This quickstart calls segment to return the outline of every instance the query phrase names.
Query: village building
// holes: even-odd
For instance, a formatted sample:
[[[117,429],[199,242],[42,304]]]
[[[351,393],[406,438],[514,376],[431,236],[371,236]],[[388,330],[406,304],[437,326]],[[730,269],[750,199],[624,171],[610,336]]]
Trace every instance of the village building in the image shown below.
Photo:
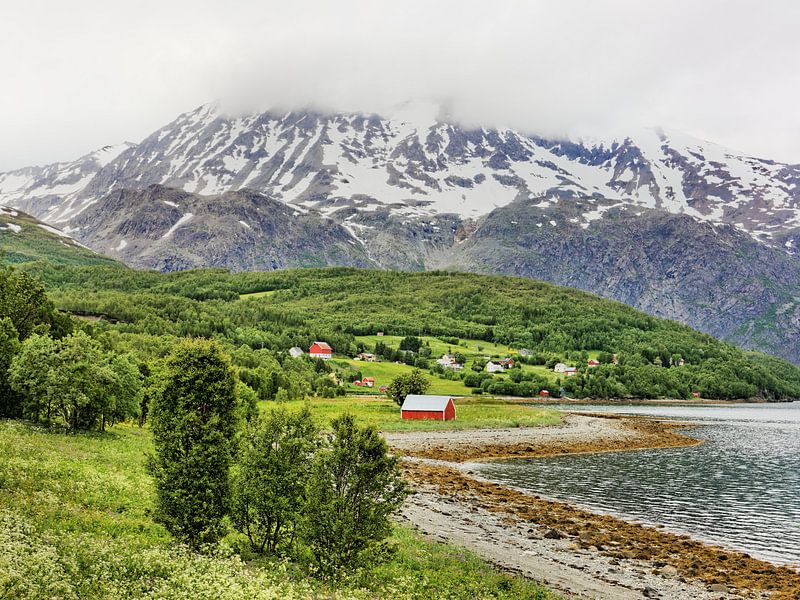
[[[592,368],[600,365],[600,362],[595,359],[589,359],[587,362],[588,367]]]
[[[515,363],[513,359],[509,358],[505,358],[507,359],[501,359],[497,361],[504,369],[509,369],[513,368]]]
[[[311,346],[309,350],[309,355],[313,358],[319,358],[324,360],[328,360],[332,358],[332,349],[330,345],[325,342],[315,341]]]
[[[304,354],[303,350],[300,348],[295,346],[295,347],[290,348],[288,352],[289,352],[290,356],[294,358],[298,358]]]
[[[437,395],[408,395],[405,400],[401,408],[401,415],[403,420],[454,420],[456,416],[455,406],[452,397]]]
[[[364,377],[362,380],[362,386],[367,387],[371,388],[375,386],[375,379],[372,377]]]
[[[554,372],[559,373],[563,373],[569,368],[566,364],[562,363],[557,363],[554,367]]]
[[[490,361],[486,364],[486,371],[490,373],[503,372],[505,369],[501,364]]]
[[[567,367],[563,372],[564,375],[568,377],[577,375],[577,368],[575,367]]]
[[[545,398],[550,397],[550,393],[548,390],[544,389],[539,392],[539,396],[543,398]]]
[[[442,367],[454,370],[462,370],[465,366],[462,364],[457,362],[455,356],[447,354],[441,357],[441,358],[436,360],[437,364],[441,365]]]
[[[373,354],[369,353],[359,353],[354,359],[369,362],[375,362],[379,359]]]

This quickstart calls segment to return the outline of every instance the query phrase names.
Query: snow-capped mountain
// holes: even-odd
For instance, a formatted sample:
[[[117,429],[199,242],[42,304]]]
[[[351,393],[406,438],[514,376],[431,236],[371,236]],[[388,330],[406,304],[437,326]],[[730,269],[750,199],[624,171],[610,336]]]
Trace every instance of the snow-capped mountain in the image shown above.
[[[17,205],[48,221],[64,224],[112,190],[160,184],[207,196],[248,187],[295,206],[336,218],[363,240],[359,219],[343,217],[353,208],[360,214],[382,211],[404,218],[419,219],[450,213],[464,219],[476,219],[515,200],[538,198],[547,203],[564,199],[594,197],[733,225],[765,243],[795,252],[800,221],[800,165],[788,165],[735,153],[714,144],[669,131],[643,130],[623,140],[572,142],[545,139],[510,130],[468,129],[436,118],[436,106],[413,105],[388,118],[357,114],[324,114],[308,112],[264,113],[235,117],[224,116],[212,103],[184,114],[135,145],[110,146],[72,162],[0,174],[0,202]],[[585,213],[583,224],[600,217],[603,207]]]
[[[406,269],[457,268],[536,277],[592,291],[744,344],[800,360],[800,167],[747,156],[676,132],[644,129],[619,140],[558,141],[507,129],[467,128],[449,120],[432,105],[410,104],[387,116],[299,111],[227,116],[211,103],[184,114],[136,144],[108,147],[75,161],[0,174],[0,203],[20,208],[63,229],[87,245],[136,266],[171,269],[216,265],[238,270],[336,264]]]

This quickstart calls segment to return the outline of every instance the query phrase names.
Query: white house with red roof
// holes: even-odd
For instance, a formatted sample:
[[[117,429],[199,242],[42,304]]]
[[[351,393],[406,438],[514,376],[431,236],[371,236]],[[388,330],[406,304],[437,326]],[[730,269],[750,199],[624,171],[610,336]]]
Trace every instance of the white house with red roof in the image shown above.
[[[330,345],[325,342],[315,341],[310,347],[309,352],[309,356],[313,358],[319,358],[324,360],[328,360],[332,358],[332,349]]]

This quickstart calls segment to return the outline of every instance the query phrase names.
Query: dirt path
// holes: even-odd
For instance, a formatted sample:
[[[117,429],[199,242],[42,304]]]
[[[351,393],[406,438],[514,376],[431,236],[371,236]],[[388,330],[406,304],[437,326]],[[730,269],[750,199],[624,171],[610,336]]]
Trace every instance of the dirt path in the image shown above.
[[[647,597],[668,599],[775,598],[800,599],[800,573],[680,536],[605,515],[599,515],[562,503],[549,501],[518,490],[506,488],[473,475],[464,462],[505,456],[540,456],[578,452],[629,450],[639,448],[695,445],[697,441],[680,434],[675,427],[644,419],[611,418],[569,414],[562,425],[538,428],[404,433],[385,435],[391,446],[405,457],[404,470],[418,491],[407,502],[402,516],[427,535],[467,547],[505,570],[520,573],[542,582],[566,597],[622,599]]]

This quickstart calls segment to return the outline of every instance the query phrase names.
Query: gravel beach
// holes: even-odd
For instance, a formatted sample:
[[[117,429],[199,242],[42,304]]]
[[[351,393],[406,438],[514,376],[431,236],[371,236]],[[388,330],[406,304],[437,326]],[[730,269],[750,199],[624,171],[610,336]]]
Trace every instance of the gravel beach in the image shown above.
[[[393,451],[404,456],[404,471],[417,490],[406,503],[400,518],[432,538],[460,545],[473,551],[500,568],[538,580],[566,598],[629,599],[637,598],[690,599],[768,598],[800,599],[800,573],[651,527],[647,527],[503,487],[479,478],[470,471],[469,462],[503,457],[542,456],[580,452],[618,451],[654,447],[685,446],[699,443],[681,434],[675,426],[644,419],[566,414],[562,424],[548,427],[391,433],[384,434]]]

